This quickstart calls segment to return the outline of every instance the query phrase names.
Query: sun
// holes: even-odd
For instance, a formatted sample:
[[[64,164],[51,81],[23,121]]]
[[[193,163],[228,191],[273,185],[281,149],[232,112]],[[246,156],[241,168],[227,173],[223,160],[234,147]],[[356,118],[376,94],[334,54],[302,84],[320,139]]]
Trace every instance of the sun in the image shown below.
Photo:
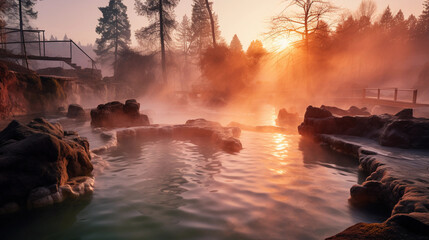
[[[289,38],[281,38],[276,41],[276,45],[278,46],[279,50],[283,50],[291,46],[291,42]]]
[[[292,47],[293,43],[293,41],[291,38],[285,37],[280,37],[282,38],[277,38],[270,41],[268,44],[273,51],[282,51],[291,47]]]

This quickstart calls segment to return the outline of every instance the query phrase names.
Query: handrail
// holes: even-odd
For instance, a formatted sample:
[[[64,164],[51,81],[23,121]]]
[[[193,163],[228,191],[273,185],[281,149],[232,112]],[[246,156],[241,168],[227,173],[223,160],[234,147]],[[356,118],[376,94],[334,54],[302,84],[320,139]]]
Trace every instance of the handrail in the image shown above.
[[[398,102],[398,93],[399,91],[404,92],[412,92],[413,94],[412,99],[412,103],[416,104],[417,102],[417,98],[418,90],[416,89],[407,89],[389,88],[383,88],[385,89],[379,88],[365,88],[364,90],[363,88],[363,93],[362,97],[365,98],[370,98],[366,96],[366,92],[369,91],[377,91],[377,99],[380,100],[381,98],[381,92],[384,91],[394,91],[394,95],[392,100],[390,101]]]
[[[69,41],[72,43],[83,53],[94,63],[96,62],[82,49],[72,40]]]

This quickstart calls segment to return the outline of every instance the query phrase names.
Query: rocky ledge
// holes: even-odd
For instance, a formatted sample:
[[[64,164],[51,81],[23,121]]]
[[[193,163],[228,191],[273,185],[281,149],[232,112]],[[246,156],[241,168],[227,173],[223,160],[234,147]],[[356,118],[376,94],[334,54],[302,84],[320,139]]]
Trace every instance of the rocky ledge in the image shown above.
[[[183,125],[162,126],[156,125],[133,128],[122,130],[117,132],[117,139],[118,143],[125,143],[139,139],[154,140],[164,138],[175,140],[186,140],[191,141],[197,144],[209,144],[228,152],[237,152],[242,149],[242,145],[239,139],[241,132],[240,128],[234,127],[224,127],[220,124],[216,122],[208,121],[204,119],[197,119],[193,120],[189,120]]]
[[[298,128],[300,135],[312,136],[320,134],[331,134],[357,136],[376,140],[380,145],[385,146],[404,148],[412,148],[429,149],[429,119],[413,118],[413,109],[406,109],[394,115],[385,114],[381,115],[363,116],[351,117],[353,116],[334,117],[331,112],[325,109],[309,106],[305,114],[304,121]]]
[[[0,134],[0,214],[13,212],[23,209],[30,209],[49,205],[60,202],[67,198],[75,198],[92,191],[94,182],[91,174],[93,167],[90,154],[88,141],[84,138],[79,137],[76,133],[63,130],[61,124],[52,124],[40,118],[32,120],[27,126],[13,120]]]
[[[367,108],[359,108],[355,106],[351,106],[348,110],[346,110],[332,106],[328,106],[322,105],[321,108],[330,112],[335,115],[340,116],[367,116],[371,115],[368,110]]]
[[[90,114],[91,116],[91,125],[94,127],[117,128],[122,127],[145,126],[150,125],[148,116],[139,113],[140,105],[136,100],[132,99],[126,101],[125,104],[117,101],[98,105],[96,109],[92,109]]]
[[[357,137],[326,135],[320,135],[316,138],[325,145],[336,151],[355,156],[359,159],[359,165],[361,170],[365,172],[368,176],[364,182],[360,185],[354,185],[350,191],[350,203],[359,207],[375,205],[380,206],[384,206],[391,211],[391,215],[384,223],[359,223],[328,239],[429,239],[429,179],[428,175],[429,163],[429,152],[425,151],[411,151],[405,152],[401,149],[380,147],[375,141]]]
[[[428,136],[428,120],[412,118],[412,110],[404,110],[394,116],[385,114],[386,115],[363,117],[335,117],[325,109],[310,107],[306,111],[304,122],[299,126],[299,131],[302,135],[311,137],[332,149],[355,157],[359,159],[360,169],[369,175],[361,185],[354,185],[350,191],[350,203],[357,206],[380,205],[384,206],[391,211],[391,215],[384,223],[359,223],[328,239],[429,239],[429,152],[425,150],[406,150],[384,146],[416,148],[427,148],[427,142],[423,142]]]

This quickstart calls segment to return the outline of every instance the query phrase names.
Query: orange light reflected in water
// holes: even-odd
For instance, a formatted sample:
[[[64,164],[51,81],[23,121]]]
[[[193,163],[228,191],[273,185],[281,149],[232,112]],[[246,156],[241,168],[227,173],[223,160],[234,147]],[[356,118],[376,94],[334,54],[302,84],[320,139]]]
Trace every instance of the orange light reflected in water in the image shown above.
[[[286,170],[283,168],[288,165],[287,161],[285,161],[288,156],[289,150],[288,150],[290,146],[288,141],[286,135],[282,134],[274,134],[273,137],[273,142],[275,145],[275,151],[271,154],[275,157],[275,161],[271,163],[275,166],[269,168],[269,170],[276,173],[277,174],[282,175],[286,173]]]

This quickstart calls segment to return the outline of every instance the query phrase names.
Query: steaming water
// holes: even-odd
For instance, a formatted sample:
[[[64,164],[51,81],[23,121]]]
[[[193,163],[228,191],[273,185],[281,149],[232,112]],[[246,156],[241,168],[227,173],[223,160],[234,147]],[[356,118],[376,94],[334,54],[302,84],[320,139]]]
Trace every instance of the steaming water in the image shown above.
[[[358,222],[377,222],[383,220],[383,216],[371,214],[348,206],[349,188],[358,182],[358,166],[354,160],[322,149],[317,144],[303,140],[297,135],[243,132],[241,138],[244,148],[240,153],[230,154],[204,146],[198,146],[188,142],[170,141],[143,142],[133,146],[120,146],[100,155],[103,159],[95,164],[96,184],[95,192],[84,199],[66,202],[62,204],[12,216],[2,217],[0,227],[2,239],[274,239],[319,239],[333,235]],[[62,120],[65,129],[73,129],[89,139],[92,149],[100,147],[108,142],[91,129],[88,122],[84,123]]]

